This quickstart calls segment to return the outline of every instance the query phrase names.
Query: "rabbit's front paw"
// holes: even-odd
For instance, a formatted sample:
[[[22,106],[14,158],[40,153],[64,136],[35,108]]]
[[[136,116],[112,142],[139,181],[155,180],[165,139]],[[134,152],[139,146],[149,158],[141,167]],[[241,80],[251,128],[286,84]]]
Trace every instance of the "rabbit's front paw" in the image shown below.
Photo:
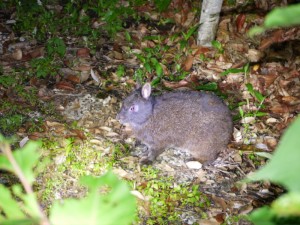
[[[149,149],[145,150],[141,155],[141,157],[139,161],[142,164],[152,164],[152,163],[154,160],[156,156],[153,151],[152,151]]]

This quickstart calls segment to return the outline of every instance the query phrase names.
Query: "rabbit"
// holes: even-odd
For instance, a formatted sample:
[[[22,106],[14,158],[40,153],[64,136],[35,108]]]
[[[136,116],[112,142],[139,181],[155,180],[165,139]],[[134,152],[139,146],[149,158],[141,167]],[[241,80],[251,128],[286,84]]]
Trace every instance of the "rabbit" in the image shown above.
[[[221,151],[226,149],[231,137],[233,129],[233,124],[230,110],[219,97],[211,93],[192,91],[180,91],[168,92],[158,96],[151,95],[151,85],[147,83],[135,90],[123,101],[121,109],[117,116],[117,120],[119,120],[121,124],[129,126],[134,137],[143,143],[147,146],[147,151],[143,153],[139,163],[146,164],[152,163],[158,155],[168,148],[173,148],[188,151],[194,159],[206,164],[213,162]]]

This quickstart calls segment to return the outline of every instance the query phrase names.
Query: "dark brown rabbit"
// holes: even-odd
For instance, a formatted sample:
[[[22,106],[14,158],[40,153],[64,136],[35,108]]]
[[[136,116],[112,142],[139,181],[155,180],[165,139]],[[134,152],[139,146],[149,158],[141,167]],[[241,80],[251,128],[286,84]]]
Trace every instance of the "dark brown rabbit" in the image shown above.
[[[218,153],[226,148],[232,134],[233,125],[230,111],[223,101],[213,94],[194,91],[179,91],[166,93],[160,96],[151,96],[151,86],[147,82],[143,87],[135,90],[124,100],[121,110],[117,116],[117,118],[121,123],[130,127],[133,133],[134,137],[144,143],[148,148],[140,160],[141,163],[148,163],[152,161],[167,148],[175,148],[189,151],[193,157],[201,162],[210,162],[216,159]]]

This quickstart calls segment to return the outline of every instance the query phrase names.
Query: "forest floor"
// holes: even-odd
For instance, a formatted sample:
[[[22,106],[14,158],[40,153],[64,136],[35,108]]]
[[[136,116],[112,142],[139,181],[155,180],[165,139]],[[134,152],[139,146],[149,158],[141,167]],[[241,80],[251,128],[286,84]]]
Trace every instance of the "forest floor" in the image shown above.
[[[35,185],[43,207],[47,212],[53,201],[71,197],[82,197],[87,191],[78,184],[79,177],[87,174],[99,176],[110,170],[128,182],[138,200],[138,215],[137,224],[251,224],[245,217],[254,209],[270,203],[282,192],[281,188],[266,182],[246,183],[241,180],[265,164],[269,153],[274,151],[281,135],[300,110],[300,40],[300,28],[273,30],[254,38],[249,38],[247,32],[250,27],[263,22],[264,15],[275,6],[274,2],[223,6],[216,40],[211,48],[196,45],[197,27],[199,16],[198,3],[172,1],[168,9],[161,14],[151,3],[134,8],[135,14],[122,22],[123,28],[118,29],[93,13],[79,5],[59,4],[37,6],[37,11],[26,11],[26,5],[22,7],[1,8],[0,27],[0,132],[6,136],[16,135],[19,145],[29,140],[43,139],[43,156],[51,159],[48,169],[40,174]],[[196,162],[187,162],[188,156],[180,151],[168,150],[158,157],[152,165],[146,166],[139,165],[138,156],[143,147],[132,138],[123,135],[122,127],[115,118],[123,100],[135,87],[136,80],[151,81],[156,93],[178,89],[189,89],[214,92],[221,97],[231,109],[234,122],[234,133],[227,152],[223,152],[213,164],[203,168]],[[55,30],[60,25],[66,27]]]

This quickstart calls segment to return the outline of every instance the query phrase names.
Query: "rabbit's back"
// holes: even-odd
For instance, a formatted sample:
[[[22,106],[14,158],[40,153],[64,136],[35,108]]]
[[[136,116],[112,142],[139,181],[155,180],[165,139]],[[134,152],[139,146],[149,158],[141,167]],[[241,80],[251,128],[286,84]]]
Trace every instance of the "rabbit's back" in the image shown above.
[[[212,94],[192,91],[186,91],[184,92],[172,92],[164,94],[155,98],[152,115],[142,128],[135,133],[136,137],[148,145],[156,145],[161,149],[172,147],[187,150],[200,161],[210,161],[214,159],[219,152],[225,148],[230,139],[232,131],[232,121],[229,109],[218,97]]]

